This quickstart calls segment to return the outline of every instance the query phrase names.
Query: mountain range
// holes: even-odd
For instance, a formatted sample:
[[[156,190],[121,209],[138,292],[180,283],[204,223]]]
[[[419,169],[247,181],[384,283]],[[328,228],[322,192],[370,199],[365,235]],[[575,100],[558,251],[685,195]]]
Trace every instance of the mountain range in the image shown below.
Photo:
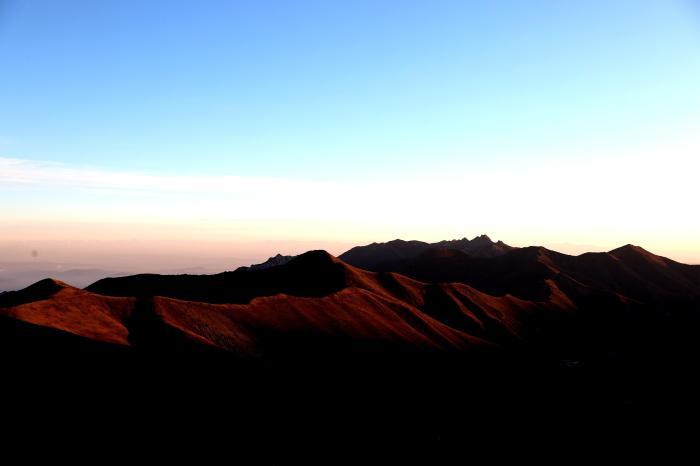
[[[398,239],[384,243],[373,243],[369,245],[355,247],[340,255],[340,259],[355,266],[372,270],[380,268],[386,263],[402,260],[412,259],[431,249],[447,249],[459,251],[474,257],[498,257],[515,248],[500,241],[494,242],[486,235],[482,235],[470,240],[466,238],[454,240],[448,240],[432,243],[428,243],[420,241],[406,241]]]
[[[145,274],[101,279],[82,290],[50,277],[23,289],[0,294],[0,349],[5,383],[0,386],[0,400],[13,425],[35,430],[32,419],[53,420],[52,432],[66,430],[65,419],[81,421],[87,433],[99,437],[102,430],[90,428],[121,420],[135,438],[153,438],[154,431],[184,445],[193,440],[229,445],[232,439],[252,439],[265,445],[258,456],[276,444],[283,460],[290,454],[279,446],[339,445],[334,451],[349,451],[371,439],[383,448],[411,456],[415,445],[427,447],[430,463],[449,446],[460,457],[488,444],[528,445],[570,445],[567,451],[580,451],[604,433],[615,439],[652,433],[655,442],[670,425],[687,426],[698,400],[695,369],[700,351],[700,266],[684,265],[629,244],[608,252],[571,256],[539,247],[514,248],[482,237],[433,243],[398,240],[354,248],[338,257],[316,249],[294,257],[277,255],[261,265],[210,275],[169,275]],[[679,424],[668,419],[669,413],[687,413],[689,418]]]
[[[132,350],[191,349],[228,352],[242,358],[297,354],[359,353],[400,354],[447,352],[454,354],[537,352],[553,360],[580,360],[613,352],[630,358],[649,350],[648,342],[654,340],[666,349],[693,342],[688,332],[697,325],[700,306],[700,266],[683,265],[630,244],[608,252],[570,256],[540,247],[513,248],[482,235],[476,238],[428,243],[398,240],[354,248],[336,258],[323,251],[311,251],[295,257],[279,255],[260,265],[212,275],[164,275],[148,274],[102,279],[82,290],[49,278],[25,289],[0,295],[0,327],[5,345],[22,343],[24,334],[59,334],[63,340],[84,339],[83,343]]]

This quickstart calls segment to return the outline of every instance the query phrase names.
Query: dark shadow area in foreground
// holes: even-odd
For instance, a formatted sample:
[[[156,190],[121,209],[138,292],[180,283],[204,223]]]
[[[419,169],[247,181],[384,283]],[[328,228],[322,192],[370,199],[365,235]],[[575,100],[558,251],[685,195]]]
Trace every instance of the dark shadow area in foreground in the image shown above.
[[[639,452],[671,440],[679,448],[691,445],[684,436],[692,434],[697,405],[697,385],[684,362],[672,365],[649,360],[645,367],[582,367],[573,362],[554,367],[525,360],[483,359],[478,361],[434,356],[389,357],[329,355],[301,361],[294,357],[272,360],[240,361],[223,354],[167,354],[102,351],[89,353],[71,351],[60,354],[17,353],[5,359],[3,389],[4,421],[19,439],[45,437],[58,443],[64,439],[121,450],[143,445],[150,449],[162,449],[165,457],[194,449],[206,456],[216,451],[253,453],[264,464],[283,464],[291,458],[340,461],[379,447],[390,458],[412,457],[436,460],[488,453],[491,457],[553,454],[561,449],[584,453],[612,447]]]

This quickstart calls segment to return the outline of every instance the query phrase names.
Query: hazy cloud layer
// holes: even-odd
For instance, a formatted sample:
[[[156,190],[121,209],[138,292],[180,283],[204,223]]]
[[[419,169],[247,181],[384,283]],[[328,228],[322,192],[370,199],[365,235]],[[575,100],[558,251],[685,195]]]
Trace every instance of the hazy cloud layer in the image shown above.
[[[698,193],[695,182],[699,167],[693,152],[669,149],[671,154],[648,153],[643,155],[592,158],[585,163],[544,163],[434,171],[428,167],[423,175],[360,179],[351,182],[217,175],[165,175],[74,166],[0,157],[0,196],[6,197],[0,222],[4,224],[3,239],[17,239],[26,234],[51,240],[59,234],[71,237],[71,224],[97,235],[101,225],[110,225],[111,239],[130,237],[211,239],[321,239],[359,242],[397,237],[431,239],[487,233],[513,243],[560,243],[614,245],[621,241],[642,243],[651,248],[692,251],[700,230],[700,221],[694,213]],[[57,226],[47,231],[41,230],[46,223]]]

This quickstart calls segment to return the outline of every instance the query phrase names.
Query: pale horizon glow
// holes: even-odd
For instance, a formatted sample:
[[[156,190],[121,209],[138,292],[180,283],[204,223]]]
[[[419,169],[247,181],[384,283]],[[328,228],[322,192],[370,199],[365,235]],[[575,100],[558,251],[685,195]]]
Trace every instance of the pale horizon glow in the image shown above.
[[[97,169],[0,157],[0,182],[7,192],[22,193],[26,200],[19,209],[9,205],[3,212],[0,241],[47,239],[46,228],[50,228],[52,239],[84,241],[97,238],[114,241],[127,238],[138,240],[241,244],[263,241],[321,243],[328,242],[349,245],[402,238],[435,241],[484,233],[517,246],[538,245],[552,246],[566,253],[607,250],[630,242],[686,262],[700,261],[697,244],[700,233],[700,218],[692,214],[697,192],[694,182],[699,168],[695,147],[676,147],[660,167],[655,152],[627,156],[590,158],[584,166],[565,162],[533,167],[490,168],[454,173],[430,173],[379,182],[356,183],[221,175],[165,175]]]

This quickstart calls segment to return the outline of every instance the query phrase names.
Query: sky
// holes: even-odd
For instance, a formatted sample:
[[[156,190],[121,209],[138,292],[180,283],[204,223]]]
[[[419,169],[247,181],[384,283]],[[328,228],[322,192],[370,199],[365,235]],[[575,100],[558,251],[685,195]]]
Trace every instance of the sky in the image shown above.
[[[630,242],[683,262],[700,263],[700,218],[697,214],[700,149],[700,2],[688,0],[492,1],[154,1],[0,0],[0,255],[17,260],[41,249],[43,259],[103,265],[116,255],[136,258],[120,267],[153,268],[152,255],[185,257],[178,266],[209,260],[236,262],[319,247],[338,254],[352,245],[399,238],[429,241],[485,234],[517,246],[539,244],[570,253],[610,249]]]

